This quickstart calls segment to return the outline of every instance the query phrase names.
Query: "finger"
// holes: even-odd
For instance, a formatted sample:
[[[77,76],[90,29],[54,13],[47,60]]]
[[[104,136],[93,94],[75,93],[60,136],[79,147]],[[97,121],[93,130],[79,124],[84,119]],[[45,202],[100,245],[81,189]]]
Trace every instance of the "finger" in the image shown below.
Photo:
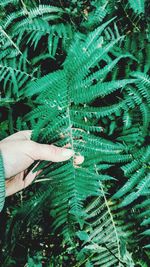
[[[33,158],[36,160],[45,160],[55,162],[60,162],[65,161],[69,159],[74,155],[74,151],[70,149],[63,148],[52,145],[40,144],[37,143],[32,141],[34,144],[33,154]]]
[[[22,172],[20,173],[8,180],[6,180],[6,197],[14,194],[24,189],[30,185],[33,181],[35,178],[37,174],[37,172],[33,173],[32,170],[31,170],[25,178],[24,180],[24,172]]]
[[[63,146],[65,148],[71,148],[71,144],[69,143]]]
[[[30,140],[31,138],[32,131],[30,130],[23,130],[25,131],[20,131],[13,134],[7,137],[0,142],[11,141],[17,141],[22,140],[20,141],[26,140]]]
[[[75,156],[74,159],[74,163],[75,165],[79,165],[83,163],[84,161],[84,157],[80,155],[81,156]]]
[[[79,165],[83,163],[84,161],[84,156],[81,156],[80,153],[79,154],[74,156],[74,163],[75,165]],[[71,146],[71,144],[69,143],[65,145],[64,148],[70,148]]]
[[[34,172],[34,174],[32,169],[27,175],[24,180],[24,187],[22,189],[27,187],[32,183],[35,178],[40,172]]]
[[[10,196],[10,195],[14,194],[19,191],[21,190],[23,182],[23,178],[24,174],[23,172],[21,173],[20,173],[8,180],[7,179],[5,183],[6,187],[5,185],[6,189],[6,197]]]

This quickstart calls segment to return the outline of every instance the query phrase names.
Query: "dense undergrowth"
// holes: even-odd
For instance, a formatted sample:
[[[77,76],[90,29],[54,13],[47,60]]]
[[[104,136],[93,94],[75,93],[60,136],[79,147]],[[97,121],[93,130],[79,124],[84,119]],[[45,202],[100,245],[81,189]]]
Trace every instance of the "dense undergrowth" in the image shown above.
[[[0,86],[1,90],[0,101],[0,140],[19,130],[33,129],[32,139],[39,142],[63,146],[70,143],[76,154],[80,153],[86,158],[81,166],[75,166],[73,159],[63,163],[55,163],[39,162],[37,170],[42,170],[35,182],[27,189],[7,199],[1,219],[1,244],[2,252],[1,267],[46,266],[89,266],[112,267],[125,266],[148,267],[150,259],[150,198],[150,122],[150,84],[149,71],[150,45],[149,24],[148,17],[150,5],[148,1],[141,0],[107,1],[102,0],[84,1],[69,0],[51,1],[6,0],[0,2]]]

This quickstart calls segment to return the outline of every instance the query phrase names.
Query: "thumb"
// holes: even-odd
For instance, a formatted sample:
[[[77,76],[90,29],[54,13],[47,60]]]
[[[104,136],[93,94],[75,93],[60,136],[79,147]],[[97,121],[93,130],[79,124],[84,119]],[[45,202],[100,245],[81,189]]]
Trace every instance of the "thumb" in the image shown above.
[[[74,155],[74,151],[70,149],[63,148],[52,145],[41,144],[34,142],[35,145],[34,146],[33,157],[37,160],[43,160],[55,162],[60,162],[65,161],[69,159]]]

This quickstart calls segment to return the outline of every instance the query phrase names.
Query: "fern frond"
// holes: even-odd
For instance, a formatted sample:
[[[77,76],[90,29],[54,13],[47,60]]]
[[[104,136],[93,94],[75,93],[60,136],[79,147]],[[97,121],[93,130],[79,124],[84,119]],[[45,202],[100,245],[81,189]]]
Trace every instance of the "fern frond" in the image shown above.
[[[136,81],[133,79],[124,79],[126,80],[121,80],[113,81],[109,82],[99,83],[96,85],[91,86],[91,90],[89,92],[86,88],[86,92],[85,90],[82,90],[81,94],[79,91],[73,93],[72,98],[73,99],[75,103],[88,103],[95,99],[95,98],[100,97],[102,98],[109,94],[110,94],[117,90],[121,88],[124,88],[126,85],[134,83]]]
[[[130,6],[133,10],[135,13],[139,14],[144,13],[145,9],[145,0],[128,0]]]
[[[85,226],[82,231],[77,232],[77,235],[83,243],[83,247],[79,254],[82,259],[82,263],[86,262],[89,257],[89,263],[93,265],[105,266],[109,267],[113,265],[121,266],[125,264],[123,260],[124,255],[121,255],[121,247],[120,238],[111,210],[109,206],[109,202],[106,197],[102,187],[101,188],[102,192],[102,196],[98,197],[87,206],[86,211],[88,215],[88,219],[91,223],[86,225]]]
[[[22,57],[19,57],[19,59],[15,59],[11,60],[4,59],[0,61],[0,81],[4,82],[3,83],[3,89],[6,93],[6,95],[7,95],[19,96],[19,92],[22,87],[25,86],[28,81],[33,80],[34,80],[34,75],[26,72],[26,68],[25,67],[26,63],[24,64],[22,60]],[[18,60],[20,60],[20,62],[18,65]]]
[[[28,83],[27,87],[23,90],[24,96],[29,97],[30,95],[30,97],[37,94],[42,93],[41,98],[49,91],[49,88],[52,88],[52,84],[59,80],[61,76],[64,77],[64,75],[61,71],[57,71],[59,72],[51,73],[42,77],[36,81],[29,83]],[[55,89],[53,93],[51,91],[52,98],[54,93],[57,95],[57,93]]]
[[[90,12],[90,15],[89,13],[86,19],[87,20],[83,22],[82,25],[83,26],[87,28],[90,28],[96,26],[102,22],[105,17],[107,13],[106,7],[105,3],[104,5],[100,5],[100,3],[93,12]]]
[[[149,87],[150,85],[150,78],[147,74],[140,72],[132,72],[131,75],[132,76],[138,79],[138,81],[142,83],[144,85]]]
[[[122,188],[117,191],[113,197],[113,198],[117,198],[118,199],[131,191],[140,181],[144,176],[145,174],[145,169],[144,167],[140,169],[135,172],[127,181]]]
[[[60,147],[69,146],[75,153],[71,159],[65,162],[39,162],[35,170],[40,172],[35,181],[35,191],[39,187],[44,194],[37,194],[33,201],[27,203],[24,217],[24,211],[20,209],[20,217],[31,226],[36,220],[36,211],[50,214],[52,234],[63,235],[63,248],[75,249],[74,259],[79,265],[108,267],[117,266],[134,266],[131,256],[126,250],[126,243],[130,249],[130,244],[139,248],[139,231],[146,239],[142,243],[146,246],[149,235],[148,227],[150,223],[149,202],[148,197],[150,193],[149,161],[150,157],[149,134],[150,126],[149,113],[150,103],[148,67],[148,62],[146,58],[148,47],[145,43],[145,34],[141,34],[141,43],[136,32],[138,26],[128,25],[129,17],[114,22],[118,11],[119,2],[99,0],[91,3],[91,8],[89,1],[61,1],[62,5],[56,1],[52,1],[50,6],[45,0],[41,6],[35,1],[24,0],[27,6],[26,10],[23,5],[11,6],[13,12],[1,20],[0,35],[0,45],[2,49],[0,56],[0,81],[2,88],[1,106],[7,109],[13,108],[12,112],[18,117],[14,125],[15,130],[33,128],[32,140],[42,143],[53,144]],[[144,11],[144,7],[139,2],[135,8],[135,3],[129,4],[140,16]],[[27,110],[20,117],[20,100],[27,102]],[[78,154],[84,156],[84,162],[80,165],[75,164]],[[6,135],[7,128],[1,136]],[[77,14],[81,8],[81,15]],[[134,57],[129,53],[133,51]],[[114,11],[112,16],[110,10]],[[17,223],[15,230],[19,227]],[[106,21],[102,22],[106,16]]]
[[[150,178],[148,174],[138,185],[136,188],[137,189],[136,191],[131,193],[124,199],[120,205],[120,207],[126,206],[130,204],[139,197],[143,195],[149,184],[150,180]]]
[[[108,117],[112,114],[116,114],[117,115],[121,114],[121,110],[126,107],[127,100],[120,102],[116,104],[108,106],[96,107],[87,106],[78,108],[76,107],[72,107],[71,112],[72,115],[73,113],[76,117],[91,118],[99,118]]]
[[[136,84],[138,88],[138,89],[142,96],[150,106],[150,97],[149,90],[150,82],[150,78],[147,74],[140,72],[134,72],[130,74],[132,75],[131,76],[137,79]]]

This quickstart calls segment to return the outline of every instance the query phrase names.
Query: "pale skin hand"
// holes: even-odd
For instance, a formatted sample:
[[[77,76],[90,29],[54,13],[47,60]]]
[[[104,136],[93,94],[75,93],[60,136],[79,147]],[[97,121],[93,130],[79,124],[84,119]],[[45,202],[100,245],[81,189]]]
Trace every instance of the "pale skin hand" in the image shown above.
[[[25,172],[28,167],[36,160],[43,160],[55,162],[60,162],[65,161],[69,159],[74,155],[74,151],[70,149],[65,148],[61,148],[53,145],[40,144],[33,141],[31,141],[31,131],[21,131],[14,134],[6,138],[0,142],[0,150],[2,154],[6,179],[6,196],[11,195],[25,188],[31,184],[37,174],[30,171],[24,179]],[[74,157],[74,162],[76,165],[81,164],[84,160],[83,156]]]

